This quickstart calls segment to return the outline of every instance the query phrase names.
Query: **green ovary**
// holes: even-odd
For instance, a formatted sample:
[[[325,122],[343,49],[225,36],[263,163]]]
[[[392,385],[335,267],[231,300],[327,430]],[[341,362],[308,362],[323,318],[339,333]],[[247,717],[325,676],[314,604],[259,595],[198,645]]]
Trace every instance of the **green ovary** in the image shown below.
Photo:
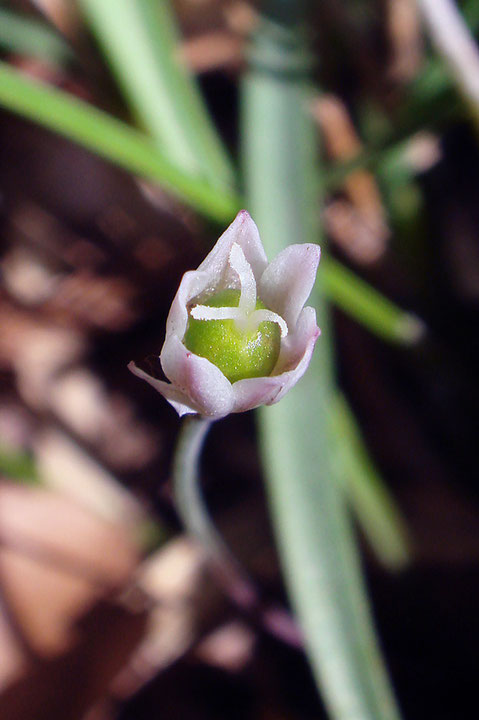
[[[190,351],[209,360],[219,368],[232,384],[242,379],[266,376],[271,374],[277,361],[280,350],[281,332],[277,322],[264,321],[252,332],[244,332],[240,330],[234,320],[198,320],[190,316],[183,343]],[[200,304],[212,307],[238,307],[240,290],[226,289],[200,302]],[[259,298],[256,303],[256,309],[267,309]]]

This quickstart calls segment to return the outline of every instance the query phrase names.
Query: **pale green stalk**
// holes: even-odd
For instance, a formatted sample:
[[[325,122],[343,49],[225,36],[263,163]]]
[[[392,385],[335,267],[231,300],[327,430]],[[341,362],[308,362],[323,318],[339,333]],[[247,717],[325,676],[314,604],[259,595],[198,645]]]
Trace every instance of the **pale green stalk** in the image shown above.
[[[200,460],[204,442],[212,424],[212,420],[196,415],[185,417],[181,428],[174,458],[173,471],[173,490],[175,507],[186,530],[201,546],[207,559],[223,584],[228,594],[247,609],[251,609],[255,605],[256,597],[254,588],[214,525],[211,519],[201,491],[200,468]]]
[[[278,404],[261,412],[260,427],[272,514],[290,596],[304,632],[306,647],[313,672],[332,720],[398,720],[399,714],[383,663],[372,621],[358,553],[342,488],[334,471],[334,437],[329,416],[334,406],[336,392],[329,313],[320,272],[314,299],[322,332],[310,368],[300,383]],[[291,242],[317,242],[319,209],[316,195],[318,166],[315,132],[309,112],[311,92],[306,44],[301,30],[302,4],[291,0],[269,4],[270,14],[262,20],[253,41],[249,71],[243,84],[245,173],[250,209],[257,223],[268,254],[272,256]]]

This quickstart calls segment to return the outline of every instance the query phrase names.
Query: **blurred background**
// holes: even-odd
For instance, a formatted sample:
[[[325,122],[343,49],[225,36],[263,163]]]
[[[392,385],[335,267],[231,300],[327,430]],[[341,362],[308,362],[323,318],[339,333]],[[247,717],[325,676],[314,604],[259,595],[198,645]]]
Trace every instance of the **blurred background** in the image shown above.
[[[129,1],[13,0],[0,3],[0,713],[2,720],[220,719],[287,720],[330,717],[319,697],[300,642],[286,643],[238,606],[210,576],[201,551],[181,529],[171,497],[171,461],[180,423],[170,405],[125,367],[133,359],[157,376],[166,316],[183,272],[196,267],[242,204],[243,183],[231,168],[243,166],[240,84],[248,71],[249,40],[260,27],[261,4],[240,0],[174,0]],[[317,199],[311,209],[329,251],[324,278],[324,303],[331,304],[335,375],[345,404],[334,430],[380,641],[405,720],[454,720],[470,715],[476,695],[479,569],[479,496],[477,484],[479,253],[479,59],[473,37],[479,33],[479,9],[475,1],[430,3],[411,0],[321,0],[305,14],[313,91],[307,109],[319,146]],[[203,457],[202,480],[214,520],[268,602],[288,606],[287,596],[268,516],[256,414],[250,412],[215,423]],[[193,116],[193,140],[214,163],[201,175],[185,140]],[[150,48],[145,39],[148,29],[159,31]],[[164,11],[156,27],[147,13]],[[47,85],[55,94],[35,94]]]

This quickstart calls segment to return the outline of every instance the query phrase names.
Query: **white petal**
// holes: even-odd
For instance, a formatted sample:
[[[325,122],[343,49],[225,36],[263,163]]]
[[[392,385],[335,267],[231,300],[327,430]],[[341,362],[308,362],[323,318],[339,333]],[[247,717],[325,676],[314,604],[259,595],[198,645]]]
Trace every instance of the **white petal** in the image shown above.
[[[129,370],[134,374],[147,382],[165,397],[165,398],[176,410],[180,417],[186,414],[198,413],[199,411],[184,394],[172,385],[151,376],[147,373],[136,366],[134,362],[130,362],[128,366]]]
[[[266,268],[260,280],[258,291],[259,296],[265,305],[285,319],[290,331],[296,324],[299,314],[311,292],[315,279],[320,256],[320,249],[318,245],[312,244],[296,244],[285,248]]]
[[[209,283],[207,274],[196,271],[188,271],[183,276],[169,312],[166,325],[166,338],[172,335],[176,335],[182,340],[187,329],[188,317],[187,303],[208,288]]]
[[[320,334],[320,330],[316,323],[316,313],[313,307],[305,307],[301,312],[294,332],[290,333],[282,344],[280,356],[274,371],[276,379],[281,380],[281,389],[272,402],[267,404],[272,404],[279,401],[298,381],[302,377],[309,365],[315,344]]]
[[[251,378],[237,381],[233,384],[234,402],[233,412],[238,413],[252,409],[264,404],[268,405],[274,403],[283,386],[283,382],[280,376],[268,376],[270,377]]]
[[[217,418],[226,415],[231,411],[233,404],[233,397],[232,386],[220,369],[208,360],[193,353],[186,348],[175,334],[166,339],[160,355],[160,359],[163,370],[173,385],[188,397],[193,406],[198,408],[200,413],[204,415]]]
[[[259,235],[257,227],[247,211],[241,209],[233,222],[220,237],[215,245],[208,255],[198,268],[198,271],[204,272],[208,275],[211,287],[219,286],[226,271],[230,270],[228,262],[233,243],[237,243],[243,251],[246,259],[251,266],[256,279],[260,278],[267,265],[267,259]]]

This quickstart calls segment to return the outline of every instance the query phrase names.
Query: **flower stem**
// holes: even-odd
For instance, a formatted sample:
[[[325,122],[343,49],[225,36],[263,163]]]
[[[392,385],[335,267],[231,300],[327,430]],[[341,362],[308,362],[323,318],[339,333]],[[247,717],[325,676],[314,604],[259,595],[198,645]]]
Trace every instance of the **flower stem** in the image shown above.
[[[211,420],[198,416],[189,416],[184,421],[178,442],[173,467],[173,482],[174,500],[177,512],[186,530],[202,547],[220,585],[234,603],[267,631],[284,642],[295,647],[301,646],[302,642],[299,632],[293,620],[284,608],[277,606],[264,604],[254,583],[241,566],[228,547],[212,521],[202,495],[200,484],[199,463],[203,446],[212,424]]]

